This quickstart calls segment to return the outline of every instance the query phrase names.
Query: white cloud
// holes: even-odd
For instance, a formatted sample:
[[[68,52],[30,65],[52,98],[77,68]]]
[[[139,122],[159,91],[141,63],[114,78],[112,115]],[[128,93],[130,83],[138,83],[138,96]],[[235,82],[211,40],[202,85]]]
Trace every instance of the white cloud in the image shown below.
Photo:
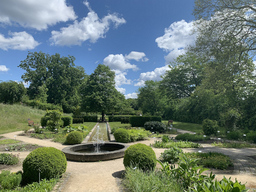
[[[138,98],[138,94],[136,93],[132,93],[125,95],[126,100],[127,99],[130,98]]]
[[[107,33],[111,24],[111,22],[117,27],[122,24],[126,23],[125,19],[124,18],[120,18],[115,14],[109,14],[101,19],[98,16],[90,7],[88,2],[84,2],[84,3],[87,7],[89,10],[87,17],[84,17],[79,23],[77,20],[71,25],[67,27],[61,28],[60,31],[52,31],[52,36],[50,40],[52,41],[52,44],[57,45],[65,46],[76,45],[81,45],[82,42],[89,40],[93,43],[94,43],[100,38],[104,38],[106,33]]]
[[[24,31],[22,32],[17,32],[9,33],[9,37],[10,36],[12,37],[6,38],[1,34],[0,35],[0,49],[6,50],[10,49],[19,50],[24,50],[33,49],[40,44],[38,42],[34,40],[33,36]]]
[[[122,72],[117,70],[113,70],[115,73],[115,83],[116,87],[119,87],[124,84],[131,84],[132,81],[128,79],[125,77],[127,74],[126,72]]]
[[[163,36],[159,37],[155,40],[159,48],[163,49],[168,52],[170,52],[168,56],[165,57],[166,61],[166,63],[170,63],[174,59],[180,54],[184,53],[183,49],[190,45],[194,45],[196,38],[196,34],[192,34],[193,29],[193,22],[191,22],[187,23],[186,21],[182,20],[181,21],[175,22],[170,25],[169,28],[165,29],[165,33]]]
[[[130,60],[134,59],[132,60],[141,61],[139,60],[144,61],[146,61],[144,62],[148,61],[148,57],[147,59],[145,54],[146,53],[133,51],[131,52],[127,55],[124,57],[129,60]]]
[[[0,22],[11,25],[11,24],[16,23],[24,27],[30,27],[39,30],[47,29],[48,26],[53,25],[59,22],[65,22],[69,20],[74,20],[76,17],[73,7],[67,5],[65,0],[19,0],[7,0],[5,1],[1,1],[0,12]]]
[[[0,65],[0,71],[6,72],[10,69],[8,68],[4,65]]]
[[[104,57],[103,63],[108,66],[113,70],[117,70],[122,71],[129,69],[137,70],[138,69],[136,65],[129,63],[129,59],[128,61],[122,54],[117,54],[115,55],[112,54],[108,55],[105,59]]]
[[[150,80],[159,81],[163,78],[160,77],[164,75],[166,71],[171,70],[168,65],[166,65],[163,67],[157,68],[153,71],[142,73],[141,72],[140,76],[138,80],[138,83],[135,84],[135,86],[143,86],[145,85],[145,81]]]

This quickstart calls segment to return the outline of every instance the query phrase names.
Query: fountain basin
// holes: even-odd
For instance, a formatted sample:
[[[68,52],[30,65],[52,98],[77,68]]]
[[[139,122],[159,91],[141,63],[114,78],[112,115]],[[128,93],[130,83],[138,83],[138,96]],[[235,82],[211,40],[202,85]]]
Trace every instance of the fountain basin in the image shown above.
[[[94,147],[93,143],[80,144],[71,146],[69,147],[65,147],[62,151],[65,155],[67,159],[68,160],[82,162],[89,162],[102,161],[115,159],[124,157],[124,152],[127,148],[128,146],[124,144],[115,142],[106,142],[101,146],[102,152],[97,153],[95,152],[91,152]]]

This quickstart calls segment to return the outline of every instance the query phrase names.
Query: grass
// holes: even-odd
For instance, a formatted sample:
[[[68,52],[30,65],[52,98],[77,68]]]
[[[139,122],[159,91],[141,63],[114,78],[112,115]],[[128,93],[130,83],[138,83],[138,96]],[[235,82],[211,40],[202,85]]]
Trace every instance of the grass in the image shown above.
[[[112,129],[121,128],[127,128],[132,126],[129,124],[121,124],[121,122],[109,122],[109,125],[111,129],[114,128]]]
[[[4,140],[0,140],[0,145],[4,145],[13,144],[20,143],[20,141],[12,139],[2,139]]]
[[[202,133],[203,131],[202,125],[200,124],[189,123],[179,122],[175,122],[174,120],[173,124],[173,128],[174,126],[175,128],[184,130],[191,131],[197,133]]]
[[[214,142],[212,145],[217,147],[224,148],[256,148],[256,145],[255,145],[248,143],[243,143],[234,142],[226,143],[228,142],[221,143],[223,142],[217,142],[219,143]]]
[[[0,104],[0,123],[1,121],[0,128],[0,134],[12,132],[25,130],[28,126],[28,119],[29,119],[35,122],[35,123],[40,122],[41,117],[44,116],[45,112],[46,111],[35,109],[30,108],[32,107],[28,107],[16,104],[12,105]]]

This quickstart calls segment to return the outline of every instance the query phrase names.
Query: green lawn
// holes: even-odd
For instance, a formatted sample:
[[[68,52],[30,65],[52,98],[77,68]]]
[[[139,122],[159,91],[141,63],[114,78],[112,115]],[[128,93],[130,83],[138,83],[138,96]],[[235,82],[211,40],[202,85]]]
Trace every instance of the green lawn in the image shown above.
[[[174,128],[185,130],[194,132],[199,133],[203,132],[202,126],[201,124],[189,123],[180,122],[174,121],[173,124]],[[162,121],[162,122],[167,124],[169,122],[167,121]]]

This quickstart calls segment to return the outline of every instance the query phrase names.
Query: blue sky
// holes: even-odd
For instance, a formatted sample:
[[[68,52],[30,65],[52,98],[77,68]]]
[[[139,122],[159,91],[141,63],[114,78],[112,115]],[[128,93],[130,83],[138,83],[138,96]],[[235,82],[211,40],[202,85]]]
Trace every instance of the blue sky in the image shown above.
[[[161,76],[169,69],[167,65],[180,54],[184,53],[184,48],[188,45],[194,44],[195,36],[191,34],[193,21],[194,18],[192,14],[194,4],[194,0],[86,0],[39,0],[35,1],[25,0],[10,0],[6,1],[0,1],[0,81],[6,81],[11,80],[18,81],[22,81],[21,76],[25,71],[17,67],[21,61],[25,59],[29,51],[34,52],[42,51],[51,55],[58,53],[62,56],[72,55],[76,58],[75,65],[84,67],[86,74],[90,75],[94,71],[98,64],[105,64],[115,71],[116,75],[116,88],[128,98],[135,98],[139,87],[143,86],[146,80],[161,80]]]

